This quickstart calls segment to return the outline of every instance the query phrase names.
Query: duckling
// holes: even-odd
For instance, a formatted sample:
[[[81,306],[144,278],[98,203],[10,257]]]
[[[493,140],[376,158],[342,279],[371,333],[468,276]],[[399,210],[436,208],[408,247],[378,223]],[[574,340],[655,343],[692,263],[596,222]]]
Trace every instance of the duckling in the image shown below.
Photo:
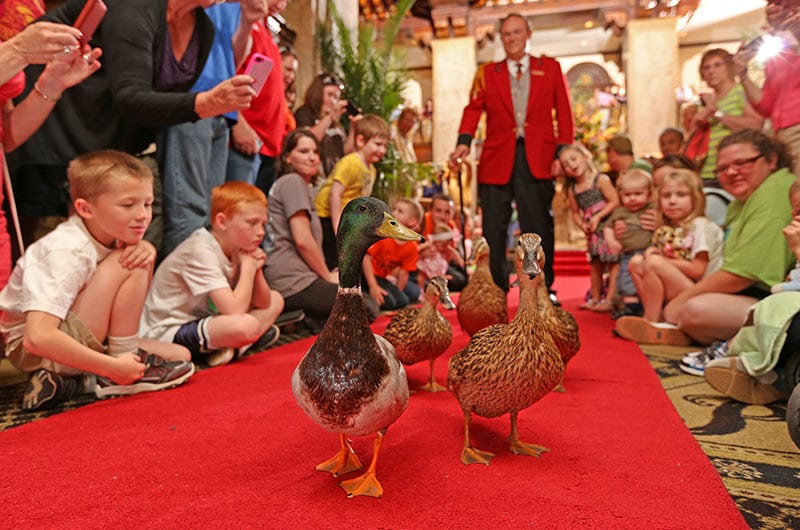
[[[505,291],[497,286],[492,277],[489,266],[489,246],[486,238],[480,237],[475,243],[470,261],[474,262],[476,267],[467,284],[460,294],[457,305],[457,316],[462,329],[470,336],[486,326],[500,323],[504,324],[508,323],[508,311]]]
[[[561,355],[565,368],[570,359],[577,353],[581,346],[578,325],[573,315],[562,307],[557,307],[552,303],[547,286],[542,281],[536,289],[536,293],[540,317],[544,323]],[[559,392],[565,392],[562,378],[553,390]],[[544,258],[539,264],[540,268],[544,268]]]
[[[316,466],[317,470],[327,471],[336,476],[362,468],[361,464],[347,437],[376,433],[372,460],[366,472],[360,476],[340,483],[350,498],[359,495],[381,497],[383,490],[376,476],[377,460],[386,430],[406,409],[409,396],[408,384],[404,368],[396,357],[394,347],[386,340],[372,333],[363,301],[361,287],[361,264],[368,247],[384,237],[391,237],[403,241],[423,241],[422,237],[404,226],[393,217],[385,203],[370,197],[351,200],[343,210],[339,226],[337,241],[339,260],[339,288],[333,309],[319,337],[302,359],[292,375],[292,388],[297,403],[311,419],[327,430],[340,435],[340,450],[334,457]]]
[[[520,303],[516,314],[510,324],[495,324],[476,333],[464,349],[455,354],[449,361],[448,387],[459,402],[464,414],[464,443],[461,459],[464,464],[482,463],[488,465],[494,454],[471,447],[469,431],[472,413],[491,418],[510,412],[511,425],[509,450],[514,453],[536,456],[550,449],[521,441],[517,431],[517,412],[532,405],[550,392],[563,376],[564,366],[560,353],[539,314],[539,302],[536,294],[537,286],[544,281],[539,261],[542,252],[540,235],[527,233],[521,236],[515,249],[515,263],[520,285]]]
[[[430,379],[421,389],[434,392],[447,389],[435,381],[434,368],[436,359],[448,349],[454,337],[450,323],[437,309],[437,303],[441,303],[447,310],[456,308],[450,298],[446,279],[440,276],[434,276],[425,289],[425,301],[422,307],[409,307],[399,310],[392,318],[383,335],[395,348],[398,357],[403,364],[409,365],[425,360],[430,361]]]

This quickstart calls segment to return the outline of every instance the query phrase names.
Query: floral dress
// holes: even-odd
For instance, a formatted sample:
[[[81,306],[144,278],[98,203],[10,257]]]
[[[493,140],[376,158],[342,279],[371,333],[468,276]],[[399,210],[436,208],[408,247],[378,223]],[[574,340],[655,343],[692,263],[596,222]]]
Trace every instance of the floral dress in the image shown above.
[[[601,210],[608,204],[601,190],[596,186],[600,175],[598,173],[595,177],[591,188],[580,192],[574,193],[575,199],[581,212],[584,222],[589,222],[594,214]],[[599,260],[603,262],[612,263],[619,261],[619,255],[612,252],[605,241],[603,235],[603,219],[598,225],[597,229],[591,234],[587,235],[588,252],[590,256],[591,260]]]

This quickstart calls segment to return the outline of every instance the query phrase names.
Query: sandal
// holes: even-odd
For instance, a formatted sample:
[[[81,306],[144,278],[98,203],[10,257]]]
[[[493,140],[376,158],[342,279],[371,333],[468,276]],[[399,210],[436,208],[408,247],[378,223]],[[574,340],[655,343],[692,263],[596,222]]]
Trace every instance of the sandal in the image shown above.
[[[591,311],[596,312],[605,313],[609,313],[615,309],[615,307],[613,303],[606,299],[605,299],[594,305],[591,309]]]
[[[594,307],[599,304],[599,301],[595,299],[589,299],[584,303],[579,306],[580,311],[581,310],[593,310]]]

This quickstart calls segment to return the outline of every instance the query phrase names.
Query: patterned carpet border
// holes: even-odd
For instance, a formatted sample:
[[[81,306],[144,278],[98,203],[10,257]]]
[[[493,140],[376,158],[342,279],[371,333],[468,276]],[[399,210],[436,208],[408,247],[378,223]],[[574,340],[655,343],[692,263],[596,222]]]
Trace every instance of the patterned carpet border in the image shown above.
[[[679,359],[690,349],[662,346],[641,345],[642,349],[658,376],[677,411],[719,473],[725,485],[751,528],[758,529],[775,529],[800,528],[800,452],[790,439],[786,424],[786,402],[761,406],[738,403],[725,397],[710,387],[703,378],[686,374],[679,369]]]

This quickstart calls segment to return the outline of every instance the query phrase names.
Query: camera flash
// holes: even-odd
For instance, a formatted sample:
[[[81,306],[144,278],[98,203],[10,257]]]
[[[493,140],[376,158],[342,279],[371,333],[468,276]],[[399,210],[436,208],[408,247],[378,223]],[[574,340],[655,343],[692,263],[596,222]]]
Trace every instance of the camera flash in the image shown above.
[[[762,43],[759,48],[755,58],[758,62],[764,63],[781,52],[785,46],[783,39],[773,35],[764,35]]]

